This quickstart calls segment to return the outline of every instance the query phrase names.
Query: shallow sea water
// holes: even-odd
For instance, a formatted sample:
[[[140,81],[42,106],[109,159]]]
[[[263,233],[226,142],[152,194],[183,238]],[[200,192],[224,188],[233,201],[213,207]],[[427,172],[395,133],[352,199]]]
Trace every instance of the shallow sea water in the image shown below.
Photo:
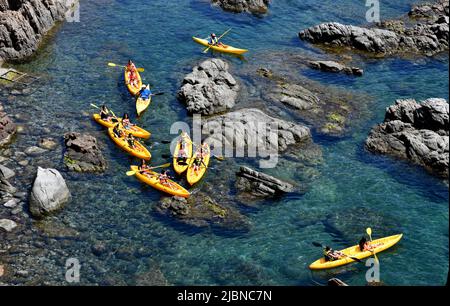
[[[77,238],[52,238],[36,229],[35,221],[24,225],[22,229],[32,228],[33,240],[44,242],[34,246],[42,261],[24,268],[49,271],[39,276],[41,281],[64,284],[63,274],[64,262],[68,256],[79,258],[83,265],[81,284],[102,284],[107,277],[110,284],[133,284],[133,277],[154,265],[158,266],[170,284],[179,285],[313,285],[324,282],[332,276],[338,276],[351,285],[364,285],[366,267],[356,264],[325,272],[310,272],[307,266],[321,255],[321,250],[310,245],[313,240],[343,248],[358,241],[367,226],[371,226],[375,237],[402,232],[405,236],[397,246],[379,255],[381,262],[381,280],[387,285],[443,285],[448,278],[448,186],[419,167],[387,157],[375,156],[364,151],[364,140],[373,125],[383,120],[385,108],[399,98],[448,97],[448,57],[402,59],[396,58],[364,60],[365,77],[358,78],[308,71],[306,76],[325,85],[369,95],[373,98],[362,121],[345,137],[333,139],[314,133],[314,142],[322,147],[323,163],[315,167],[318,174],[304,195],[297,194],[259,205],[256,209],[238,207],[252,225],[248,233],[229,233],[220,229],[199,230],[180,226],[172,220],[156,216],[153,208],[162,195],[124,175],[133,160],[114,146],[104,131],[88,117],[93,110],[88,104],[107,102],[116,112],[127,111],[133,114],[134,104],[123,84],[121,70],[108,67],[107,62],[124,63],[129,57],[146,70],[142,75],[155,91],[164,91],[166,95],[155,97],[147,113],[136,122],[150,129],[153,135],[147,144],[151,146],[154,164],[165,163],[162,154],[168,154],[168,147],[160,142],[173,139],[168,127],[177,120],[190,120],[182,104],[175,99],[183,75],[191,70],[192,65],[209,56],[219,56],[228,60],[236,74],[253,62],[264,63],[264,55],[276,51],[316,53],[324,57],[323,51],[298,40],[297,32],[307,27],[327,20],[363,25],[366,8],[361,0],[332,1],[275,0],[268,16],[262,18],[244,14],[230,14],[210,6],[207,1],[139,1],[111,0],[81,1],[81,23],[63,23],[58,31],[30,62],[15,67],[40,76],[42,80],[30,95],[8,99],[8,93],[1,93],[7,113],[22,115],[15,120],[26,128],[11,146],[13,151],[22,151],[43,136],[61,137],[67,131],[90,132],[100,140],[110,167],[104,175],[69,174],[62,164],[61,148],[31,162],[23,171],[25,175],[14,182],[20,187],[30,186],[36,165],[51,166],[63,171],[73,195],[72,201],[51,220],[77,231]],[[194,35],[205,37],[209,30],[220,33],[233,26],[225,42],[251,49],[245,61],[221,55],[204,55],[190,37]],[[238,165],[229,162],[214,162],[204,184],[219,184],[224,177],[232,176]],[[413,1],[402,0],[382,5],[382,19],[405,15]],[[103,241],[118,252],[108,257],[95,257],[90,248],[95,241]],[[268,172],[292,181],[297,178],[296,168],[287,169],[279,167]],[[361,214],[367,217],[364,223],[360,219]]]

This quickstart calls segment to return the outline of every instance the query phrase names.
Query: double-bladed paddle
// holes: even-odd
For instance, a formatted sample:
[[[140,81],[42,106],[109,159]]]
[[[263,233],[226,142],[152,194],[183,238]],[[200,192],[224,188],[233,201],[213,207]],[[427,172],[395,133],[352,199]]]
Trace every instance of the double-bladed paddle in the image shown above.
[[[108,66],[113,67],[127,68],[125,67],[127,66],[120,65],[113,63],[108,63]],[[146,70],[143,68],[137,68],[135,69],[139,72],[143,72]]]

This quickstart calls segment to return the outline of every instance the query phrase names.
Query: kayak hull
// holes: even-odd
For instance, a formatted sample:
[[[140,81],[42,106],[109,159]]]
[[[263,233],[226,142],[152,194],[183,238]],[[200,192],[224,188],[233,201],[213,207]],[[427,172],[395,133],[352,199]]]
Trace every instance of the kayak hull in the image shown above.
[[[151,135],[151,133],[137,126],[133,126],[128,130],[127,131],[133,135],[133,136],[145,139],[148,139]],[[93,117],[94,120],[101,125],[107,128],[113,128],[116,123],[106,121],[102,120],[99,114],[94,114]],[[122,119],[119,119],[120,124],[122,121]]]
[[[150,160],[151,159],[151,155],[149,151],[141,144],[136,141],[135,144],[136,148],[134,149],[129,147],[125,139],[126,138],[119,138],[115,136],[113,132],[113,128],[108,128],[108,133],[110,137],[114,142],[114,143],[122,149],[129,154],[138,158],[146,160]]]
[[[178,142],[173,155],[174,156],[173,161],[173,167],[175,171],[177,174],[181,174],[188,169],[189,165],[190,158],[192,157],[193,151],[193,145],[191,140],[189,136],[187,135],[186,134],[186,139],[187,143],[185,144],[186,148],[187,158],[187,165],[179,165],[177,161],[178,154],[180,149],[179,142]]]
[[[206,172],[209,164],[210,158],[210,149],[208,145],[206,145],[207,153],[204,157],[203,160],[204,165],[201,165],[199,170],[198,171],[194,171],[194,167],[193,163],[195,156],[195,154],[199,153],[200,150],[197,150],[190,162],[189,167],[187,171],[187,180],[188,182],[191,186],[195,184],[200,181]]]
[[[361,252],[358,245],[353,246],[340,251],[344,254],[359,259],[363,259],[371,256],[375,253],[381,252],[393,246],[399,242],[404,234],[399,234],[391,236],[378,239],[372,241],[371,244],[376,246],[373,251],[365,251]],[[322,256],[322,258],[312,263],[309,267],[312,270],[317,270],[328,269],[337,267],[345,265],[356,261],[348,257],[347,257],[333,261],[326,261]]]
[[[138,166],[131,166],[131,170],[136,172],[135,176],[142,182],[158,190],[171,195],[186,198],[190,197],[190,193],[184,188],[178,184],[171,180],[168,180],[172,186],[167,186],[160,183],[157,172],[152,171],[148,171],[149,174],[152,174],[156,176],[148,176],[140,173]]]
[[[136,69],[136,72],[138,80],[138,87],[134,87],[132,84],[128,84],[129,80],[127,70],[125,67],[124,72],[124,78],[127,88],[131,95],[135,96],[138,94],[142,87],[143,83],[142,84],[142,79],[138,71]]]
[[[218,46],[213,46],[209,44],[207,40],[195,37],[191,37],[195,42],[211,49],[218,52],[233,54],[237,55],[241,55],[247,52],[249,50],[236,48],[228,45]]]
[[[137,115],[140,116],[149,106],[151,102],[151,97],[148,99],[137,98],[136,103],[136,107]]]

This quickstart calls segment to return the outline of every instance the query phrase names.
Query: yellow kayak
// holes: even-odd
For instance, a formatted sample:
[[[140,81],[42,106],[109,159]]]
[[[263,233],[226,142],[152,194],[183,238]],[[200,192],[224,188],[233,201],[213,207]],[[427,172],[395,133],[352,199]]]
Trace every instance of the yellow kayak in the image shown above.
[[[143,99],[139,97],[136,101],[136,107],[137,115],[139,116],[147,109],[151,102],[151,99],[153,98],[149,97],[148,99]]]
[[[142,128],[141,128],[137,126],[132,126],[127,132],[131,133],[133,136],[145,139],[148,139],[151,135],[151,133]],[[93,117],[94,120],[101,125],[108,128],[113,128],[116,123],[111,122],[102,120],[99,114],[94,114]],[[118,122],[122,123],[122,118],[121,120],[119,117]]]
[[[200,181],[206,172],[210,159],[210,149],[208,144],[203,144],[203,152],[204,156],[203,158],[203,162],[199,169],[195,170],[194,163],[195,157],[200,155],[200,147],[197,151],[191,160],[189,166],[187,173],[187,180],[190,185],[193,185],[199,181]]]
[[[228,45],[222,44],[223,45],[211,46],[208,42],[208,40],[195,37],[191,37],[195,42],[200,44],[206,47],[210,47],[212,50],[224,53],[228,53],[237,55],[241,55],[247,52],[249,50],[236,48]]]
[[[136,70],[138,81],[137,87],[136,87],[131,84],[129,84],[128,71],[125,67],[124,71],[124,75],[125,83],[127,87],[129,92],[134,96],[136,96],[141,89],[143,84],[142,81],[141,77],[138,71]]]
[[[190,159],[192,157],[193,151],[193,145],[189,135],[185,134],[185,136],[181,136],[179,137],[184,137],[185,147],[187,159],[186,161],[186,165],[182,165],[178,164],[177,159],[179,155],[180,147],[181,143],[179,142],[178,142],[173,155],[174,156],[173,161],[173,167],[176,173],[180,174],[187,170]]]
[[[141,144],[137,141],[135,141],[135,148],[131,148],[128,144],[125,138],[126,137],[119,138],[115,136],[113,132],[113,128],[108,128],[108,133],[110,137],[116,144],[118,146],[128,153],[138,158],[146,160],[150,160],[151,159],[151,155],[149,151]],[[126,130],[121,130],[124,131],[126,135],[127,134]]]
[[[404,234],[399,234],[374,240],[369,244],[375,247],[374,248],[373,251],[360,251],[358,244],[340,251],[346,255],[360,259],[363,259],[371,256],[375,253],[381,252],[391,247],[400,241],[403,235]],[[313,262],[309,267],[310,269],[315,270],[334,268],[354,262],[354,260],[348,257],[332,261],[326,261],[324,257]]]
[[[184,188],[168,178],[168,184],[162,184],[159,179],[159,174],[153,171],[148,171],[146,172],[148,175],[140,173],[138,166],[131,166],[131,170],[135,171],[136,173],[135,175],[140,181],[145,183],[160,191],[167,193],[171,195],[182,197],[186,198],[190,196],[190,193]]]

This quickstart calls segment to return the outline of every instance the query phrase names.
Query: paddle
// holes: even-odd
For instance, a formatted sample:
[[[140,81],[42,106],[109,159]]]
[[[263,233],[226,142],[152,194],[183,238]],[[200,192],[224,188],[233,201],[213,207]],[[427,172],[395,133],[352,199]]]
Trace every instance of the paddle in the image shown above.
[[[366,229],[366,232],[369,236],[371,243],[372,241],[372,230],[370,227]],[[375,260],[376,264],[379,265],[379,261],[377,257],[375,252],[374,251],[370,251],[373,253]]]
[[[160,168],[166,168],[171,166],[171,163],[167,163],[159,166],[151,167],[147,170],[150,170]],[[132,176],[136,174],[136,171],[132,170],[128,171],[126,173],[127,176]]]
[[[325,248],[326,246],[321,244],[321,243],[316,242],[312,242],[313,245],[317,247]],[[347,257],[358,262],[363,263],[363,261],[355,257],[353,257],[343,254]]]
[[[108,66],[113,67],[117,67],[126,68],[126,66],[120,65],[113,63],[108,63]],[[143,72],[146,70],[143,68],[137,68],[135,69],[139,72]]]
[[[219,41],[222,37],[223,37],[230,31],[231,31],[232,28],[229,29],[220,36],[217,40],[218,43]],[[209,50],[213,45],[212,43],[210,46],[203,51],[203,53],[207,53]]]

